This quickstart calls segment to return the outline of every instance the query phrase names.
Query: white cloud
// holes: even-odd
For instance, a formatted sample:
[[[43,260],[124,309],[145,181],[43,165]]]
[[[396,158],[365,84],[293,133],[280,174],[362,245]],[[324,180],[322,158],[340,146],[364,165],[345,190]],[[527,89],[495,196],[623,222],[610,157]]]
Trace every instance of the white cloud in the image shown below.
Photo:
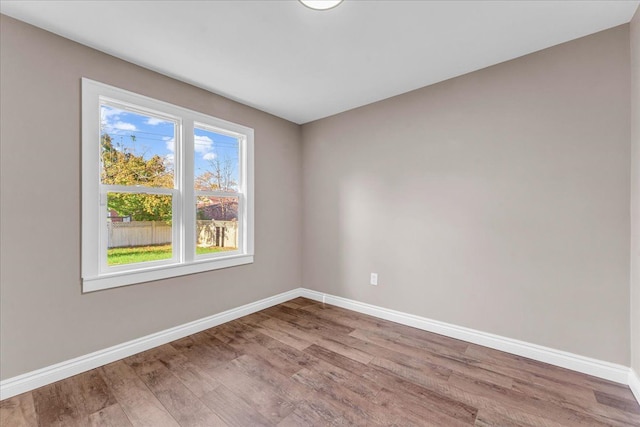
[[[153,117],[149,117],[149,118],[146,122],[146,124],[154,126],[157,125],[164,123],[166,123],[167,122],[163,120],[158,118]]]
[[[113,128],[117,130],[130,131],[134,131],[137,129],[135,125],[134,124],[120,121],[118,121],[112,125]]]
[[[134,131],[138,130],[134,124],[120,120],[122,116],[127,113],[119,109],[109,106],[103,105],[100,110],[101,114],[101,126],[103,130],[111,134],[118,134],[122,132]]]
[[[170,154],[165,155],[164,160],[165,165],[173,165],[175,160],[175,155],[172,153],[168,153]]]
[[[113,134],[114,122],[119,120],[122,111],[106,106],[102,106],[101,111],[101,127],[107,130]]]
[[[209,153],[212,149],[213,144],[213,140],[210,138],[206,136],[195,136],[195,141],[194,148],[195,152],[202,153]]]
[[[172,151],[170,152],[175,152],[175,139],[173,138],[167,137],[163,137],[163,140],[165,140],[165,142],[167,150]]]
[[[111,119],[115,119],[119,118],[119,117],[122,112],[121,110],[115,109],[111,107],[106,106],[102,106],[101,111],[101,117],[103,121],[110,121]]]
[[[205,160],[214,160],[216,158],[216,154],[211,152],[207,152],[209,153],[206,153],[201,157]]]

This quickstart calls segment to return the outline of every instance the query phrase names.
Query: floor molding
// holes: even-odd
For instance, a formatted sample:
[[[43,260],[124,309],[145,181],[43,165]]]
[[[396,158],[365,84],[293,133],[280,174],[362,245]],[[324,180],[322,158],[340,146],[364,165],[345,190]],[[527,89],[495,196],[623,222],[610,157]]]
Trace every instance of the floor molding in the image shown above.
[[[633,369],[630,369],[629,375],[628,384],[631,390],[639,404],[640,404],[640,377],[637,372]]]
[[[101,350],[82,356],[7,379],[0,382],[0,401],[8,398],[104,365],[204,330],[253,313],[289,300],[301,296],[301,288],[289,291],[194,321]]]
[[[630,386],[636,398],[640,403],[640,379],[636,373],[628,367],[492,334],[356,301],[303,288],[298,288],[289,291],[172,328],[82,356],[17,376],[0,382],[0,400],[5,399],[118,360],[253,313],[300,296],[409,326],[529,358]]]
[[[409,326],[514,354],[594,376],[627,385],[629,384],[630,368],[624,366],[534,344],[430,319],[385,308],[323,293],[307,289],[302,289],[302,296],[311,299]]]

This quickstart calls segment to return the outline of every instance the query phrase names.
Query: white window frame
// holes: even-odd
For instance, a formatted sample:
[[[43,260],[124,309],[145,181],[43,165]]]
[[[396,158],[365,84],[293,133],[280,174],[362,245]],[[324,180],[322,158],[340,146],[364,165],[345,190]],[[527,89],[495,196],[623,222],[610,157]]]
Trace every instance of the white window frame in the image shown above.
[[[168,103],[87,79],[82,78],[82,279],[83,293],[252,263],[254,255],[254,205],[253,201],[254,137],[253,129]],[[175,173],[173,189],[150,187],[103,185],[100,176],[100,110],[102,103],[144,114],[150,114],[175,123]],[[235,193],[205,192],[217,196],[238,197],[238,220],[239,246],[238,250],[205,255],[196,255],[196,199],[200,191],[196,192],[194,186],[194,126],[202,127],[237,138],[239,142],[239,189]],[[112,266],[107,266],[107,222],[106,193],[114,191],[153,194],[169,194],[173,196],[172,215],[172,239],[173,257],[167,260]]]

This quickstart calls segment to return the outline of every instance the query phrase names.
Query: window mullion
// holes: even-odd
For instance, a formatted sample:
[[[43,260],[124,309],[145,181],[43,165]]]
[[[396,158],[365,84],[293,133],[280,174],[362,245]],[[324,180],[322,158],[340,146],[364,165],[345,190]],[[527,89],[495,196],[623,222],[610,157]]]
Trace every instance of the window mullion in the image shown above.
[[[183,122],[183,157],[182,161],[183,169],[183,188],[182,192],[183,196],[183,206],[182,229],[184,246],[183,251],[185,262],[191,262],[195,259],[196,237],[196,225],[194,179],[194,121],[190,118],[185,118]]]
[[[173,258],[180,263],[184,263],[184,247],[185,249],[184,235],[182,222],[184,217],[183,207],[184,201],[184,179],[183,175],[184,171],[183,163],[184,153],[184,124],[181,118],[177,123],[175,128],[174,143],[174,194],[172,206],[172,224],[173,252]]]

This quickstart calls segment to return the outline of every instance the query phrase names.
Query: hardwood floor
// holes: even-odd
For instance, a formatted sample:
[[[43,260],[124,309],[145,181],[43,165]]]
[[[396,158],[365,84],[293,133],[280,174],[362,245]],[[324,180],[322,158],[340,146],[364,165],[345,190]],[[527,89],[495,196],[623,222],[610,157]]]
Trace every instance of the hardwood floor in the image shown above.
[[[299,298],[102,367],[0,402],[0,426],[303,426],[307,425],[490,426],[640,426],[640,408],[628,387],[527,359],[382,320],[303,298]]]

